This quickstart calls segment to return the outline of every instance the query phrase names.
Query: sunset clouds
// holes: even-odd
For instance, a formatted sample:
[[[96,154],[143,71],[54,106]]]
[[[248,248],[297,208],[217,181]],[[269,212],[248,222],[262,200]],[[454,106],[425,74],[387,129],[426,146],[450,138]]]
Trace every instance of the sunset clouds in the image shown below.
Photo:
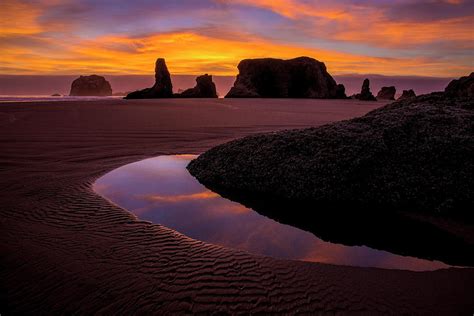
[[[474,24],[474,2],[458,0],[386,1],[363,0],[311,1],[298,0],[176,1],[106,1],[41,0],[37,1],[3,0],[0,5],[3,16],[0,22],[1,53],[0,74],[75,74],[82,73],[145,74],[150,72],[156,57],[165,57],[171,71],[177,74],[196,74],[206,72],[223,75],[235,74],[237,64],[241,59],[268,56],[286,58],[307,55],[325,62],[332,73],[377,73],[391,75],[459,76],[472,71],[474,64]]]

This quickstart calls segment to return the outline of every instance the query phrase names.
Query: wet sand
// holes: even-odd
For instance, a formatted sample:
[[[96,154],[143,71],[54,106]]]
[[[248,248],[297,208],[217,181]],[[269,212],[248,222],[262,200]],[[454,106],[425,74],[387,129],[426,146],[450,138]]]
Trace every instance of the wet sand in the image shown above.
[[[368,314],[470,314],[474,308],[474,269],[452,269],[429,272],[417,272],[338,266],[324,264],[279,260],[249,254],[193,240],[165,227],[138,220],[134,215],[110,203],[94,193],[90,187],[96,178],[124,164],[161,154],[200,153],[217,144],[253,133],[312,126],[362,115],[384,104],[357,101],[285,100],[116,100],[81,102],[56,102],[52,104],[12,103],[0,104],[0,166],[1,292],[0,305],[4,313],[115,313],[120,311],[130,313],[265,312],[315,312]]]

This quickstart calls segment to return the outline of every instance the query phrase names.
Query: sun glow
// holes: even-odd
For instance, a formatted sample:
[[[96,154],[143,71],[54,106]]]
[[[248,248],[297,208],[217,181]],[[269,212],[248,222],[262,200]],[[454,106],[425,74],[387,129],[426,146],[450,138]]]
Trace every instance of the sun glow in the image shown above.
[[[423,19],[405,9],[397,19],[392,17],[405,7],[398,5],[375,6],[366,2],[278,0],[240,1],[210,1],[206,7],[184,2],[177,7],[196,6],[195,10],[185,16],[178,10],[159,10],[155,6],[143,4],[134,15],[125,10],[135,9],[124,3],[114,9],[115,14],[102,14],[109,9],[106,4],[92,5],[81,1],[75,2],[63,0],[33,2],[17,0],[4,0],[0,4],[3,16],[0,22],[1,53],[0,70],[2,74],[149,74],[153,72],[153,64],[157,57],[164,57],[173,74],[195,74],[236,75],[238,62],[243,59],[265,57],[290,58],[306,55],[325,62],[331,73],[374,73],[394,75],[457,76],[470,72],[474,63],[473,15],[465,1],[435,1],[432,6],[437,10],[432,13],[426,8]]]

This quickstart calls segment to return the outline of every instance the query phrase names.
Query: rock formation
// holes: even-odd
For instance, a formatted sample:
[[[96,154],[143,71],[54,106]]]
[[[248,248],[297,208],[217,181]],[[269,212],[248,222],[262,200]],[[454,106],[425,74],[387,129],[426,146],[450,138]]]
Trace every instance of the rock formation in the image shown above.
[[[112,89],[110,84],[104,77],[96,75],[91,75],[89,76],[81,76],[73,81],[71,87],[70,96],[112,96]]]
[[[315,128],[247,137],[214,148],[203,154],[189,166],[191,171],[201,182],[228,189],[244,190],[294,199],[311,199],[320,203],[344,202],[358,204],[363,208],[376,210],[377,206],[384,205],[383,210],[407,208],[414,212],[425,212],[452,216],[461,215],[474,218],[474,214],[469,210],[474,209],[474,165],[471,160],[474,155],[474,103],[466,101],[457,103],[442,96],[429,95],[393,103],[359,118]]]
[[[196,86],[193,88],[187,89],[182,92],[174,95],[176,97],[189,98],[217,98],[216,86],[212,80],[212,76],[207,74],[196,77]]]
[[[337,85],[335,81],[327,71],[325,64],[309,57],[300,57],[294,59],[286,60],[270,58],[242,60],[238,66],[239,73],[233,86],[226,96],[226,98],[249,98],[253,97],[272,98],[346,98],[344,85]]]
[[[364,101],[376,101],[376,99],[373,95],[370,90],[370,83],[369,79],[366,78],[363,82],[362,89],[361,87],[361,92],[352,96],[353,99],[356,99]]]
[[[394,86],[391,86],[387,87],[382,87],[380,91],[378,93],[376,98],[379,99],[391,100],[395,100],[396,89]]]
[[[188,166],[190,172],[206,185],[223,192],[242,192],[294,201],[311,201],[322,208],[339,206],[344,210],[380,213],[387,213],[408,210],[413,214],[425,214],[460,219],[465,223],[474,223],[474,162],[474,100],[470,98],[452,98],[451,95],[462,95],[467,87],[456,80],[449,85],[448,93],[434,93],[395,102],[373,111],[362,117],[314,128],[250,136],[215,147],[201,155]]]
[[[474,72],[467,76],[461,77],[460,79],[451,81],[447,87],[446,86],[445,93],[448,95],[452,97],[465,97],[474,98]]]
[[[411,89],[409,90],[403,90],[403,91],[402,95],[396,100],[403,100],[416,97],[416,96],[415,92]]]
[[[137,99],[160,98],[169,98],[173,97],[171,77],[165,62],[164,58],[158,58],[155,65],[155,83],[153,87],[133,92],[128,94],[124,99]]]

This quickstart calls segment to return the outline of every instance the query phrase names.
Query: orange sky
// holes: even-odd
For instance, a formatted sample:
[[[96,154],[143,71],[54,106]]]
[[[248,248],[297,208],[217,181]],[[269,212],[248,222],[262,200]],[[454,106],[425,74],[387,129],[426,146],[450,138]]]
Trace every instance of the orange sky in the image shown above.
[[[308,1],[298,0],[178,1],[171,3],[160,1],[134,1],[133,6],[127,1],[101,1],[41,0],[37,1],[1,0],[0,5],[2,16],[0,23],[1,51],[0,74],[150,74],[156,57],[164,57],[173,74],[200,74],[205,72],[217,75],[234,75],[239,61],[245,58],[269,57],[290,58],[304,55],[313,57],[325,63],[332,74],[354,73],[374,73],[388,75],[414,75],[455,77],[469,73],[474,69],[473,5],[471,1],[454,0],[398,1]]]

